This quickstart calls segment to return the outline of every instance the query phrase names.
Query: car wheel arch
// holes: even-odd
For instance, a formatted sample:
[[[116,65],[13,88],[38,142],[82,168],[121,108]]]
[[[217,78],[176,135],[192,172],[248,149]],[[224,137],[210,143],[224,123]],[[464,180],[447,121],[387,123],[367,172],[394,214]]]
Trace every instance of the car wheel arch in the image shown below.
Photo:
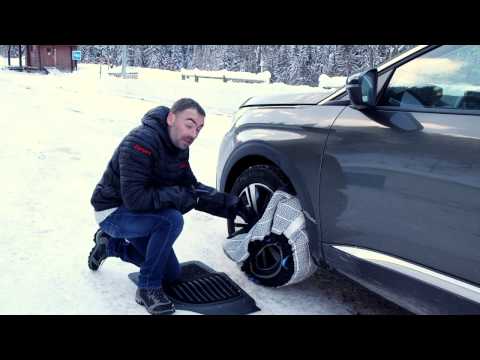
[[[320,243],[320,238],[321,234],[317,229],[320,220],[315,219],[316,210],[314,199],[305,191],[306,187],[301,178],[290,176],[295,173],[295,169],[293,165],[288,163],[282,155],[264,143],[248,143],[240,146],[230,155],[225,164],[220,185],[220,191],[230,191],[236,178],[244,171],[248,168],[255,165],[268,165],[276,167],[285,177],[288,181],[299,200],[302,207],[306,212],[307,224],[307,232],[310,239],[317,239],[311,242],[310,247],[312,251],[312,256],[316,263],[323,259],[323,254]]]

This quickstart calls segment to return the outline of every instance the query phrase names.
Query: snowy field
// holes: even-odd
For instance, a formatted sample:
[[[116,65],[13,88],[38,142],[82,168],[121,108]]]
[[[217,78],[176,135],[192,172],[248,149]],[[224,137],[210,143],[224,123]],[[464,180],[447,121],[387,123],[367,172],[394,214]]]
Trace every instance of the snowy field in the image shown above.
[[[258,84],[224,83],[218,80],[182,81],[179,72],[128,68],[139,73],[139,78],[128,80],[108,76],[106,66],[100,71],[100,65],[79,64],[79,71],[69,74],[46,75],[22,73],[5,70],[6,59],[0,57],[0,126],[2,130],[2,147],[0,159],[2,197],[0,207],[0,270],[0,314],[148,314],[134,300],[135,286],[127,279],[127,274],[136,270],[135,266],[108,258],[97,273],[87,268],[87,256],[93,244],[92,237],[97,228],[90,203],[92,191],[119,141],[134,127],[138,125],[143,114],[157,105],[170,105],[179,97],[193,97],[205,107],[207,114],[204,129],[191,148],[191,165],[199,181],[214,186],[217,154],[222,137],[230,126],[231,115],[240,104],[252,95],[297,91],[319,91],[313,88],[288,86],[281,84]],[[199,260],[219,271],[226,273],[255,299],[261,310],[258,314],[401,314],[405,312],[340,276],[320,271],[303,283],[280,289],[263,288],[247,280],[241,271],[223,253],[221,245],[226,235],[226,221],[194,210],[185,216],[184,230],[173,246],[180,261]],[[191,313],[177,310],[178,315]]]

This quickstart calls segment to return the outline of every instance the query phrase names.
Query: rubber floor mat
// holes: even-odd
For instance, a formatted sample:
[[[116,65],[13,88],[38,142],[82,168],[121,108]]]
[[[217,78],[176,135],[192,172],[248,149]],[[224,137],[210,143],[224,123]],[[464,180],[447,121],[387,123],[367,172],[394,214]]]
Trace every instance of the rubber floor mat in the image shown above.
[[[177,310],[187,310],[206,315],[238,315],[249,314],[260,310],[256,305],[254,300],[224,273],[217,272],[201,262],[197,261],[191,261],[180,264],[181,268],[181,273],[179,281],[173,285],[168,287],[164,287],[164,291],[174,303]],[[128,275],[129,278],[136,284],[138,284],[139,271]]]

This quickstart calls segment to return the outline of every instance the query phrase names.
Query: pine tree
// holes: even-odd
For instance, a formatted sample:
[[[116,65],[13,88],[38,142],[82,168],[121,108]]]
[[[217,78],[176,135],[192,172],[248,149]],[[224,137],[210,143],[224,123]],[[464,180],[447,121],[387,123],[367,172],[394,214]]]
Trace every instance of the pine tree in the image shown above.
[[[133,62],[133,66],[138,67],[145,67],[146,65],[145,57],[144,53],[145,53],[146,46],[142,45],[138,45],[134,46]]]
[[[193,55],[194,51],[194,46],[192,45],[187,45],[183,47],[184,60],[185,68],[190,69],[192,68]]]
[[[151,68],[159,68],[161,67],[162,59],[161,52],[158,46],[153,46],[149,48],[148,65]]]
[[[239,55],[240,55],[239,46],[230,45],[226,45],[223,54],[223,59],[224,69],[228,70],[229,71],[241,71],[241,65],[240,63],[242,59],[241,59]]]
[[[272,77],[274,81],[279,82],[290,83],[290,74],[291,66],[290,64],[293,52],[293,45],[281,45],[278,51],[277,57],[273,59],[273,72]]]
[[[183,46],[181,45],[173,45],[171,52],[171,70],[180,70],[181,68],[185,68],[185,60]]]

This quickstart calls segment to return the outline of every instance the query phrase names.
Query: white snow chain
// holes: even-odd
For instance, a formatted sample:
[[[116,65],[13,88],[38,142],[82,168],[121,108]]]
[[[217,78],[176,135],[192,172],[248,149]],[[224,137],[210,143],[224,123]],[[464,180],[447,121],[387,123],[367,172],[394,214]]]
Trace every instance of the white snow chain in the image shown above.
[[[240,266],[249,256],[248,246],[249,242],[257,240],[263,241],[265,237],[271,233],[279,235],[283,235],[287,238],[293,254],[294,272],[290,280],[281,286],[284,286],[300,282],[310,276],[317,268],[311,257],[309,247],[309,240],[305,228],[305,218],[299,200],[294,196],[282,191],[276,191],[271,198],[263,215],[248,233],[240,234],[224,241],[223,248],[226,255]]]

